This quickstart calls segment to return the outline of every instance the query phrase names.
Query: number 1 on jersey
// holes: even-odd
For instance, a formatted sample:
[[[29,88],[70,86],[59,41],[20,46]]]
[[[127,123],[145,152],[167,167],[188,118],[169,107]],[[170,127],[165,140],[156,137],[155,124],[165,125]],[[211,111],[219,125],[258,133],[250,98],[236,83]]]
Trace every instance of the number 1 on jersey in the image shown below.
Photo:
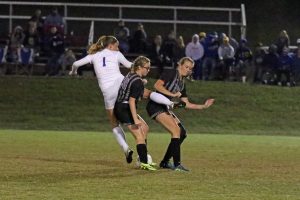
[[[103,67],[105,67],[106,66],[105,57],[103,57]]]

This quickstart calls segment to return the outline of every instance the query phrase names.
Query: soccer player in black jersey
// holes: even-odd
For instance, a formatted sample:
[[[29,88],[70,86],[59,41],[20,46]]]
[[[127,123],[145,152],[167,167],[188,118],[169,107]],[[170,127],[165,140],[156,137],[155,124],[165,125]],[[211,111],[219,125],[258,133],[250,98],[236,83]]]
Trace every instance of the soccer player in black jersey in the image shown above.
[[[166,129],[171,133],[171,142],[170,142],[164,157],[160,164],[160,168],[168,168],[173,169],[177,171],[190,171],[181,164],[180,146],[186,136],[186,130],[182,125],[180,121],[176,116],[166,105],[160,104],[150,100],[147,105],[147,111],[151,118],[155,119],[158,122]],[[185,109],[205,109],[209,107],[214,103],[214,99],[210,99],[206,100],[205,104],[194,104],[190,102],[187,95],[185,86],[184,82],[184,78],[191,74],[194,66],[194,61],[188,57],[184,57],[179,60],[177,69],[171,72],[163,73],[159,79],[155,83],[154,87],[158,93],[160,93],[170,99],[174,98],[180,98],[181,101],[185,103]],[[173,157],[173,165],[168,161]]]
[[[150,90],[145,89],[143,84],[142,77],[146,76],[150,70],[150,60],[144,56],[140,56],[135,59],[132,65],[131,70],[126,76],[122,82],[120,86],[116,103],[115,102],[114,113],[118,121],[127,127],[132,134],[135,139],[137,151],[140,159],[140,167],[141,169],[153,171],[157,169],[150,163],[148,165],[147,154],[147,150],[146,141],[147,135],[149,128],[145,121],[137,114],[137,105],[138,101],[142,98],[148,98],[150,95]]]

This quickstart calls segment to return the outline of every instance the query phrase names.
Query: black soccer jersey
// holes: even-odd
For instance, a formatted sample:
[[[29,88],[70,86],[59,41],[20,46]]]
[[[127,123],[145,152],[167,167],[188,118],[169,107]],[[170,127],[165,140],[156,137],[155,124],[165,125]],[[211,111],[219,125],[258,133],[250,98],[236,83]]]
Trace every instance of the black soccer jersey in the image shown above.
[[[164,84],[163,86],[169,91],[173,93],[180,92],[182,93],[181,97],[187,97],[186,90],[185,86],[184,81],[180,76],[178,71],[177,70],[173,70],[171,71],[165,72],[158,78],[164,82]],[[169,112],[168,111],[169,108],[166,105],[157,103],[153,101],[152,102],[151,98],[146,107],[148,114],[151,118],[157,118],[155,117],[161,113]],[[164,94],[163,95],[170,99],[172,99],[173,98]]]
[[[174,70],[165,72],[161,75],[159,79],[163,81],[164,81],[164,87],[169,91],[173,93],[180,92],[182,93],[181,97],[187,97],[185,85],[184,80],[181,78],[180,77],[178,70]],[[168,98],[171,98],[169,95]]]
[[[128,73],[123,80],[120,87],[117,99],[117,103],[128,103],[130,97],[132,97],[136,99],[136,103],[142,96],[144,91],[144,85],[140,76],[139,76],[135,73]]]

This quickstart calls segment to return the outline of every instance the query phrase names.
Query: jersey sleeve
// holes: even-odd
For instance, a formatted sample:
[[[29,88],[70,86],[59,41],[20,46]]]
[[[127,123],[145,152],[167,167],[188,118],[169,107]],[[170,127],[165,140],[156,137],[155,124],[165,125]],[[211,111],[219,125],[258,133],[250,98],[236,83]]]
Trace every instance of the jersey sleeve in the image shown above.
[[[92,62],[92,55],[88,55],[83,58],[73,63],[74,68],[77,69],[82,66],[87,64],[91,64]]]
[[[137,80],[133,82],[130,89],[130,97],[137,99],[139,99],[142,95],[144,90],[144,86],[141,80]]]
[[[130,68],[132,64],[131,62],[127,60],[121,52],[118,52],[117,58],[118,56],[118,62],[120,63],[127,68]]]

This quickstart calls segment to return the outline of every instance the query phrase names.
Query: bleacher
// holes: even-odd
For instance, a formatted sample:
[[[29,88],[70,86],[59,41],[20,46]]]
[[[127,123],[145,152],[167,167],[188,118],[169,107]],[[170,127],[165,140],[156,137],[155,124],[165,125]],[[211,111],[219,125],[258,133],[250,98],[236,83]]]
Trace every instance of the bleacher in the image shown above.
[[[20,60],[19,60],[15,62],[7,62],[5,58],[5,54],[6,50],[3,50],[8,47],[6,46],[5,46],[1,48],[1,55],[0,60],[1,58],[0,69],[0,75],[44,75],[46,66],[49,58],[45,53],[41,52],[37,54],[33,55],[33,61],[34,62],[30,63],[30,66],[26,66],[26,68],[30,68],[28,72],[24,74],[22,70],[17,71],[17,66],[20,65]],[[69,49],[73,51],[75,55],[77,60],[83,57],[84,56],[84,52],[87,48],[80,46],[70,46],[65,49]],[[92,66],[87,66],[80,69],[80,74],[83,75],[91,75],[93,74],[93,70]],[[132,61],[141,54],[129,53],[124,55],[128,60]],[[128,71],[125,69],[121,69],[122,72]]]
[[[23,1],[21,2],[0,2],[0,5],[7,10],[11,10],[10,14],[7,12],[0,12],[0,17],[3,22],[3,26],[0,32],[3,35],[11,32],[16,25],[20,25],[24,28],[28,20],[36,9],[41,9],[43,17],[48,15],[53,6],[57,7],[60,14],[64,17],[66,24],[64,32],[67,36],[65,41],[66,47],[71,49],[75,52],[76,58],[80,58],[82,54],[81,50],[86,48],[89,28],[91,22],[95,22],[95,35],[112,34],[112,29],[120,19],[124,20],[132,31],[138,22],[146,24],[148,36],[157,34],[166,35],[171,29],[178,33],[184,28],[183,36],[188,38],[192,34],[190,29],[185,29],[187,24],[203,29],[210,26],[221,26],[223,31],[230,34],[241,35],[241,28],[246,29],[245,8],[243,4],[236,8],[221,8],[199,7],[191,7],[151,5],[136,5],[98,4],[76,3],[61,3],[39,2],[29,2]],[[42,75],[48,59],[47,55],[41,52],[39,55],[35,55],[32,69],[32,75]],[[13,67],[16,63],[1,63],[1,69],[8,65],[7,74],[15,74]],[[209,20],[201,18],[201,15],[194,15],[199,12],[208,14],[213,17]],[[133,60],[138,55],[134,54],[125,55],[129,60]],[[195,13],[192,18],[188,17],[191,12]],[[142,16],[137,13],[144,11]],[[133,9],[137,11],[134,15]],[[5,38],[4,43],[6,42],[7,38]]]

